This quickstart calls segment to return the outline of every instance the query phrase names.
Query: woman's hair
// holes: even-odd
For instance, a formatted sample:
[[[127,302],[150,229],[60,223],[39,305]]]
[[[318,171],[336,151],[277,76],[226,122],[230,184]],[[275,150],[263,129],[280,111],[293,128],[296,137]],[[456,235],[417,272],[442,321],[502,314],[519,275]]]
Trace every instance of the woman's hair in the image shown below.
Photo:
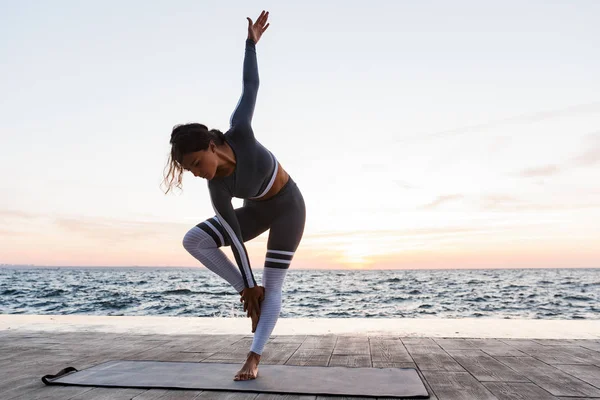
[[[209,130],[205,125],[197,123],[190,123],[188,124],[181,124],[174,126],[170,139],[171,149],[169,158],[163,172],[164,176],[163,184],[166,188],[165,195],[175,186],[182,191],[182,180],[184,169],[182,165],[184,155],[189,153],[208,149],[210,141],[214,141],[216,144],[221,145],[226,141],[223,133],[216,129]]]

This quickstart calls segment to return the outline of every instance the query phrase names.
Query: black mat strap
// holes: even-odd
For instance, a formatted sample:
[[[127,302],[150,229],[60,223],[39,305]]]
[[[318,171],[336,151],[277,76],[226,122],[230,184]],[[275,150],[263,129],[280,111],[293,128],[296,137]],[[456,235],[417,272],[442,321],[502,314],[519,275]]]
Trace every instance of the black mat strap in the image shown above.
[[[66,367],[54,375],[46,375],[41,378],[43,382],[47,385],[59,385],[62,383],[54,383],[53,380],[54,380],[61,377],[78,371],[76,368],[72,367]]]

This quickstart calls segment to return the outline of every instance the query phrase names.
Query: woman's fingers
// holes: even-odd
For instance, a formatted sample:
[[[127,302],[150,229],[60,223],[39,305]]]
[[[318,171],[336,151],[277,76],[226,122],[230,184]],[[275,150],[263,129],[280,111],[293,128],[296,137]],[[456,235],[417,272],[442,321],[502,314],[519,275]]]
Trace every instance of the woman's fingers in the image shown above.
[[[261,25],[265,23],[268,16],[268,12],[264,12],[266,11],[264,10],[263,9],[260,15],[257,20],[257,23],[261,24]]]
[[[261,27],[267,22],[269,12],[267,10],[266,12],[263,10],[260,15],[257,19],[255,24]]]

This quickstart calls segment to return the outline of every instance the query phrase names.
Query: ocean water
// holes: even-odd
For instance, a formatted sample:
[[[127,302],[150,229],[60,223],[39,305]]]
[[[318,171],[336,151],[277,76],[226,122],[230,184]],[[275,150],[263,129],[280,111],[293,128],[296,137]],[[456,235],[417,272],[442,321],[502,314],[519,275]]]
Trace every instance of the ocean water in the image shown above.
[[[533,269],[471,270],[299,270],[289,269],[283,289],[283,303],[280,318],[462,318],[466,317],[528,319],[600,319],[600,269]],[[134,267],[128,268],[24,267],[2,267],[0,271],[0,314],[72,314],[126,316],[149,316],[156,315],[190,317],[245,317],[238,293],[225,281],[204,267],[194,268],[172,268]],[[259,285],[262,277],[262,269],[255,269],[254,274]]]

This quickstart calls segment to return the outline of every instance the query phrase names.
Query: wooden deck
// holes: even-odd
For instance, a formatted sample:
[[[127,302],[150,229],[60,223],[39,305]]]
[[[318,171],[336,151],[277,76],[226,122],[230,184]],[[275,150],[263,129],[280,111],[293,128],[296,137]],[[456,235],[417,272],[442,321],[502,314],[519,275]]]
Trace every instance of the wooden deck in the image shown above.
[[[273,336],[263,352],[261,364],[366,367],[416,367],[433,399],[522,399],[540,400],[600,398],[600,340],[473,339],[408,338],[389,336],[351,336],[341,335],[289,336]],[[54,374],[64,367],[72,366],[80,370],[105,361],[117,359],[205,362],[236,362],[242,364],[252,341],[252,335],[142,335],[77,332],[64,333],[11,331],[0,331],[0,399],[114,400],[125,399],[144,400],[159,399],[298,400],[329,400],[343,397],[280,395],[239,392],[146,389],[124,389],[44,385],[40,378],[46,374]]]

